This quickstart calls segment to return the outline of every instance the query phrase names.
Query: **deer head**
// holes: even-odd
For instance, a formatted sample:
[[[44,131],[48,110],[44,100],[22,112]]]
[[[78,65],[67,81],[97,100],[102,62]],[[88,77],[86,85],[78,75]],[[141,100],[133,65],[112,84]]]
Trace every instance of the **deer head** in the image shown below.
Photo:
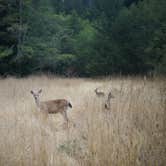
[[[42,89],[41,89],[37,91],[35,91],[31,90],[30,92],[33,96],[38,107],[40,103],[39,97],[42,92]]]

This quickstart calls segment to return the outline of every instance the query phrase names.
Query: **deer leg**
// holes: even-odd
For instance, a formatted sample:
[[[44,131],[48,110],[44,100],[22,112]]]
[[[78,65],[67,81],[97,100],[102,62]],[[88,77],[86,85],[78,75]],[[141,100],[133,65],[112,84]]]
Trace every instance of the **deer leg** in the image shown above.
[[[68,126],[69,119],[68,119],[66,110],[64,111],[61,112],[61,113],[63,117],[67,124]]]

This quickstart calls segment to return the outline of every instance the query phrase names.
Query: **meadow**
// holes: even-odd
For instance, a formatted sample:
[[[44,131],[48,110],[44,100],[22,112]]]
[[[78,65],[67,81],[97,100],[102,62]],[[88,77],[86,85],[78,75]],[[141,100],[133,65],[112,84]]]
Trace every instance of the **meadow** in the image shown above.
[[[66,78],[60,78],[52,76],[46,76],[33,76],[19,79],[10,77],[5,79],[0,79],[0,166],[138,166],[162,166],[166,165],[166,78],[160,78],[123,77],[104,78],[100,79]],[[64,120],[60,114],[50,114],[47,120],[43,120],[41,113],[37,111],[35,103],[29,90],[40,89],[41,87],[43,91],[40,100],[46,100],[64,98],[72,102],[73,108],[68,110],[68,115],[70,120],[69,129],[64,128]],[[115,98],[111,99],[111,110],[105,110],[103,106],[106,98],[99,98],[95,95],[94,90],[97,86],[106,93],[111,91]]]

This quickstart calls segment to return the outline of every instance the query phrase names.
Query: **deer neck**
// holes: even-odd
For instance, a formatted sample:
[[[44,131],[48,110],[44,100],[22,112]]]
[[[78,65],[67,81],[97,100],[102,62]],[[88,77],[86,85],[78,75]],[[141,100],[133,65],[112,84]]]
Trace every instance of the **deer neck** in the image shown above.
[[[37,99],[35,99],[36,106],[39,108],[40,106],[40,101],[38,97]]]

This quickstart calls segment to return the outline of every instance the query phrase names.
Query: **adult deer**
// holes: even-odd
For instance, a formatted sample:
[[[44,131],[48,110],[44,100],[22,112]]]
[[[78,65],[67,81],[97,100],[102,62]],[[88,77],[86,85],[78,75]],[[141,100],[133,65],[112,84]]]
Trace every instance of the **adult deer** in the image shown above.
[[[39,110],[40,111],[47,114],[53,114],[60,113],[63,117],[64,119],[67,123],[68,125],[69,120],[67,114],[67,110],[69,107],[72,108],[72,106],[70,102],[64,99],[51,100],[45,101],[40,101],[39,97],[42,92],[42,89],[38,90],[40,91],[32,91],[32,90],[30,91],[33,96],[35,100],[36,105]]]

